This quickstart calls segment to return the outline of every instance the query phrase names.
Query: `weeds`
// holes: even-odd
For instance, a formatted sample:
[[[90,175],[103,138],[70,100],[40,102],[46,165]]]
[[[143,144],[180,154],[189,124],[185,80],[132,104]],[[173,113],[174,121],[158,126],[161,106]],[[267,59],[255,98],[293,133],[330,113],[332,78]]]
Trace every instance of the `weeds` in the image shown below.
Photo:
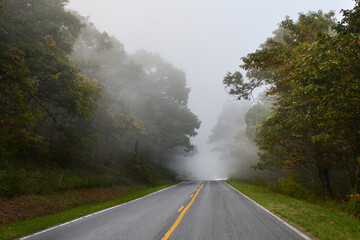
[[[117,185],[127,185],[133,181],[127,177],[102,171],[95,171],[88,169],[76,169],[78,170],[54,168],[50,171],[48,168],[34,169],[28,168],[14,169],[8,168],[0,171],[0,197],[12,198],[13,197],[29,194],[46,194],[69,189],[97,187],[103,187]]]
[[[283,178],[279,178],[276,182],[269,182],[262,179],[257,179],[254,181],[255,185],[263,187],[270,191],[284,195],[289,196],[296,199],[303,200],[323,206],[333,211],[341,213],[345,213],[360,219],[360,194],[354,195],[349,195],[344,198],[337,201],[331,200],[323,201],[320,196],[316,195],[313,191],[304,187],[300,184],[290,179]]]

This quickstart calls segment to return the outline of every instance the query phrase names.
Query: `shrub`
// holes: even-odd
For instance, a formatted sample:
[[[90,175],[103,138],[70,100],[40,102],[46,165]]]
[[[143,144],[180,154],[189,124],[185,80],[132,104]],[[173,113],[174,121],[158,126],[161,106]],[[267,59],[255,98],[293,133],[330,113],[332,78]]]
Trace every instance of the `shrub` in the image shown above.
[[[353,215],[358,218],[360,218],[360,199],[353,199],[349,201],[346,205],[346,209],[348,213]]]
[[[357,195],[350,195],[346,196],[345,201],[340,205],[342,210],[358,218],[360,218],[360,194],[355,194]]]
[[[261,182],[261,186],[265,186],[268,190],[286,195],[300,200],[306,200],[311,201],[313,202],[318,201],[319,198],[310,190],[304,187],[300,184],[290,179],[284,178],[279,178],[277,182],[271,183],[273,182]]]
[[[147,183],[155,183],[159,181],[161,175],[160,172],[159,166],[157,166],[151,163],[145,159],[144,158],[136,157],[132,154],[131,154],[126,164],[126,167],[127,171],[131,178],[135,179],[137,181]]]
[[[278,182],[279,191],[284,194],[298,199],[305,200],[309,200],[310,196],[312,195],[311,191],[307,189],[298,183],[292,180],[284,178],[279,178],[277,182]]]
[[[21,183],[22,183],[22,176],[18,174],[13,174],[5,170],[1,170],[3,171],[0,171],[0,196],[8,197],[8,198],[23,194],[24,188]]]

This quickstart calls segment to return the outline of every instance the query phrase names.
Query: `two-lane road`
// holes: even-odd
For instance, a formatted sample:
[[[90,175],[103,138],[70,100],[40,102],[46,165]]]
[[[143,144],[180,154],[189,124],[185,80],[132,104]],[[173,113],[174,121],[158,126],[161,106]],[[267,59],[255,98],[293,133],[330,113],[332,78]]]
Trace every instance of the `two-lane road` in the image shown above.
[[[92,239],[151,240],[157,239],[182,240],[202,239],[206,240],[265,239],[281,240],[286,239],[307,239],[306,235],[301,235],[282,222],[254,203],[221,181],[192,181],[182,183],[131,202],[114,207],[35,234],[26,237],[23,239],[52,239],[82,239],[87,240]]]

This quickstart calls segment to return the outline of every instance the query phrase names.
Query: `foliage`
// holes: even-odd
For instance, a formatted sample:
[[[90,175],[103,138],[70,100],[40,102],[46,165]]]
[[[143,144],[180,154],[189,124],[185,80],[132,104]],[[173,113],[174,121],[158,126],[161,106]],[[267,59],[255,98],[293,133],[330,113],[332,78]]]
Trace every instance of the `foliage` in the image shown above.
[[[349,214],[353,215],[358,218],[360,218],[360,199],[356,198],[354,198],[347,202],[343,203],[341,203],[341,209]]]
[[[2,158],[10,156],[17,152],[22,146],[28,142],[37,142],[42,139],[31,131],[31,129],[36,123],[38,118],[43,116],[38,106],[32,106],[28,101],[29,97],[37,92],[35,79],[29,77],[30,73],[30,69],[26,66],[25,53],[18,48],[9,45],[0,44],[0,77],[1,75],[0,88],[1,101],[0,110],[0,154]]]
[[[343,11],[344,19],[339,23],[335,23],[334,12],[324,13],[320,11],[301,14],[296,22],[288,17],[281,23],[279,30],[275,32],[276,36],[268,39],[261,49],[242,58],[244,63],[240,66],[247,71],[247,82],[239,72],[229,73],[224,77],[224,84],[230,89],[230,93],[241,99],[249,99],[253,90],[257,87],[265,84],[270,86],[266,93],[273,98],[273,107],[269,117],[256,131],[255,138],[260,150],[260,161],[256,167],[262,169],[274,168],[291,169],[306,172],[310,178],[314,179],[317,175],[325,196],[333,196],[331,173],[348,180],[350,187],[348,191],[355,192],[359,191],[360,167],[358,160],[360,139],[357,130],[359,123],[358,115],[360,104],[358,96],[359,76],[359,38],[356,17],[360,6],[357,1],[354,9]]]
[[[47,141],[52,137],[44,132],[44,123],[48,118],[53,121],[53,132],[63,128],[67,123],[62,119],[76,116],[87,118],[95,111],[97,99],[99,95],[99,88],[82,76],[69,60],[68,55],[72,50],[72,46],[80,31],[81,25],[75,16],[64,10],[65,1],[47,1],[43,0],[31,1],[19,0],[15,1],[4,1],[2,5],[3,13],[0,28],[0,66],[1,85],[0,120],[1,143],[0,153],[3,159],[14,155],[26,158],[28,154],[24,153],[24,149],[36,146],[43,140]]]
[[[3,170],[1,171],[0,172],[0,195],[3,196],[8,197],[12,197],[16,195],[16,194],[23,193],[24,190],[18,180],[18,176],[15,176],[8,173],[4,170]]]
[[[255,139],[255,135],[256,129],[260,124],[266,120],[270,113],[270,108],[269,104],[267,104],[257,103],[257,104],[253,106],[247,111],[245,115],[246,131],[246,135],[249,139],[253,140]]]
[[[284,178],[279,178],[276,184],[274,185],[269,184],[269,188],[273,191],[278,192],[285,195],[298,199],[303,200],[310,200],[313,198],[313,194],[310,190],[305,188],[300,184],[292,180]]]
[[[224,170],[218,174],[224,176],[244,180],[249,180],[255,177],[267,178],[271,178],[270,171],[262,172],[256,171],[250,167],[258,162],[257,148],[251,137],[247,136],[250,128],[247,122],[251,122],[257,125],[257,121],[261,122],[262,116],[267,113],[260,111],[258,115],[256,110],[254,115],[247,114],[251,111],[259,106],[264,106],[259,104],[253,105],[246,101],[241,101],[239,102],[225,104],[209,137],[208,144],[216,158],[220,160]],[[260,119],[256,119],[257,116],[261,116]],[[253,126],[250,130],[254,130],[255,126]],[[266,106],[264,109],[268,109]]]
[[[8,197],[40,191],[47,193],[46,185],[50,185],[49,190],[108,185],[117,177],[95,176],[90,178],[74,173],[83,168],[97,169],[120,177],[132,169],[134,172],[132,178],[147,182],[155,182],[163,176],[174,176],[165,167],[177,153],[193,149],[189,138],[195,136],[200,123],[187,106],[190,89],[186,85],[186,77],[183,71],[164,61],[160,56],[141,51],[131,56],[125,52],[123,45],[116,39],[105,32],[100,33],[89,20],[75,12],[64,10],[67,0],[14,0],[0,2],[0,177],[1,186],[0,195]],[[61,177],[61,183],[49,179],[52,173],[57,178],[60,171],[75,171]],[[45,167],[40,171],[28,169],[34,162]],[[127,165],[128,154],[135,154],[134,163]],[[52,168],[48,175],[43,173],[45,168]],[[21,166],[16,171],[14,165]],[[140,170],[136,170],[134,166],[140,166]]]
[[[187,107],[189,90],[186,86],[186,80],[184,72],[167,63],[158,55],[149,53],[144,50],[139,51],[130,56],[125,52],[121,43],[113,37],[109,37],[106,33],[101,33],[85,18],[79,16],[85,27],[75,44],[72,59],[84,74],[91,76],[93,80],[102,85],[104,95],[99,102],[99,110],[92,116],[90,125],[86,126],[89,132],[95,132],[93,136],[85,136],[86,139],[95,139],[91,142],[97,142],[88,150],[96,152],[91,155],[95,156],[100,152],[104,152],[107,165],[124,164],[129,153],[135,152],[135,160],[141,151],[146,151],[149,156],[141,156],[156,165],[161,161],[167,162],[173,158],[172,154],[178,154],[180,150],[190,151],[193,147],[190,143],[190,137],[196,135],[195,129],[199,128],[200,123],[197,118]],[[140,171],[135,178],[142,178]]]
[[[131,155],[127,163],[127,169],[129,176],[131,176],[137,180],[137,181],[147,183],[155,183],[159,181],[160,175],[159,169],[156,169],[156,166],[155,166],[147,160],[141,159],[138,155],[137,157],[133,155]]]
[[[185,73],[166,62],[158,55],[154,55],[143,50],[137,52],[132,56],[136,62],[141,64],[146,75],[145,82],[146,89],[139,88],[137,91],[141,91],[142,99],[141,100],[142,108],[135,107],[138,111],[137,113],[140,119],[143,119],[145,126],[148,130],[149,138],[157,144],[167,149],[173,149],[177,147],[182,147],[187,151],[191,151],[193,147],[190,142],[190,138],[197,134],[195,130],[200,127],[200,122],[187,106],[190,89],[186,87],[186,80]]]
[[[112,186],[125,184],[133,180],[127,177],[126,178],[125,173],[108,170],[110,169],[95,167],[83,166],[70,169],[59,168],[58,164],[47,161],[49,162],[35,163],[27,163],[19,167],[19,163],[11,163],[4,169],[0,170],[0,196],[2,197],[11,198],[23,195],[36,194],[40,194],[45,195],[69,189]]]

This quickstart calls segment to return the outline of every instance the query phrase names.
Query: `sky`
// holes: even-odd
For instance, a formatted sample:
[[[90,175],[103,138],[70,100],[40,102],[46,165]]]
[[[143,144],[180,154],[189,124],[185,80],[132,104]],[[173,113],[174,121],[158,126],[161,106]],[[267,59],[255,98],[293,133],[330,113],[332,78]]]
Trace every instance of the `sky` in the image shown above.
[[[340,9],[353,9],[355,2],[351,0],[276,0],[269,1],[259,0],[120,0],[71,0],[67,7],[77,11],[84,16],[89,16],[91,20],[100,31],[106,31],[109,35],[113,35],[123,44],[127,52],[132,53],[140,49],[159,54],[168,62],[185,71],[188,85],[191,89],[189,104],[190,109],[198,116],[202,123],[198,136],[191,141],[198,146],[199,154],[191,162],[193,168],[200,169],[205,165],[209,167],[198,173],[200,178],[210,178],[221,177],[223,170],[221,164],[210,151],[206,143],[223,105],[235,100],[225,92],[222,80],[226,72],[239,70],[240,58],[256,50],[272,33],[287,15],[296,20],[299,12],[304,12],[321,10],[327,12],[333,9],[336,13],[337,19],[341,19]]]

